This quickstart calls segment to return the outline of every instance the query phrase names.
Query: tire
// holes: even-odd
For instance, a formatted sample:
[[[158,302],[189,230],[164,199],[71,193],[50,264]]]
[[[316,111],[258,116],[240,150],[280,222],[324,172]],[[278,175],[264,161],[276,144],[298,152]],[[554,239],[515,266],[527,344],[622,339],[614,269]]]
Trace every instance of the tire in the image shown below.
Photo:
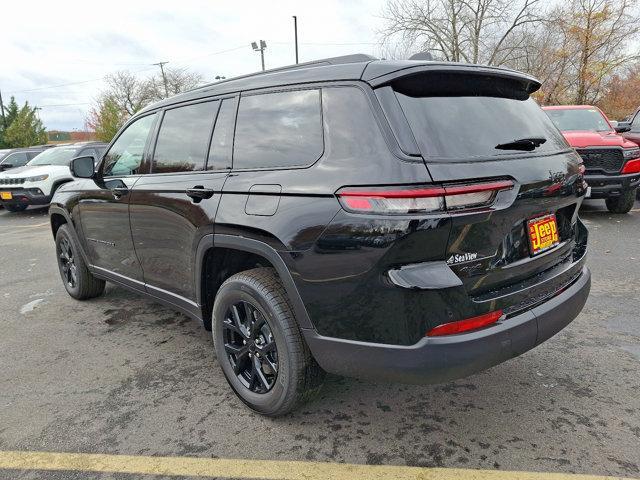
[[[614,197],[610,197],[605,200],[607,208],[610,212],[618,214],[625,214],[629,212],[633,207],[635,202],[636,193],[636,189],[632,189],[630,190],[624,190],[620,196]]]
[[[55,238],[57,262],[62,281],[65,288],[70,296],[78,300],[84,300],[100,296],[104,291],[106,282],[93,276],[89,271],[82,257],[79,247],[70,233],[69,227],[66,224],[59,227]]]
[[[27,207],[27,205],[17,204],[5,204],[5,208],[10,212],[19,212],[24,211]]]
[[[280,416],[288,413],[317,394],[322,386],[325,374],[315,361],[303,339],[286,292],[274,268],[257,268],[233,275],[222,284],[216,296],[213,309],[212,330],[214,347],[219,364],[227,381],[238,397],[251,409],[266,416]],[[234,320],[233,310],[235,305],[237,316]],[[249,371],[256,372],[255,378]],[[275,356],[272,349],[275,342]],[[276,369],[271,369],[275,361]],[[259,366],[256,371],[256,361]]]

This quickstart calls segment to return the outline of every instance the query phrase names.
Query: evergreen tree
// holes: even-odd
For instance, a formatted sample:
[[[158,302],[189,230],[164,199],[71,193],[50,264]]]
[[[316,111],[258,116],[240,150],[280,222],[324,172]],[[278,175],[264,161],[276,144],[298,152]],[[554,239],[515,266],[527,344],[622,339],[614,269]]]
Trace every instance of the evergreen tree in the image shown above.
[[[18,115],[19,109],[17,102],[15,101],[15,97],[12,96],[8,104],[4,109],[5,114],[4,121],[0,120],[0,148],[9,148],[10,146],[4,139],[5,132]]]
[[[41,121],[36,114],[36,109],[29,106],[27,101],[19,111],[9,126],[4,133],[4,142],[9,148],[26,147],[33,145],[47,143],[47,138],[46,131]]]

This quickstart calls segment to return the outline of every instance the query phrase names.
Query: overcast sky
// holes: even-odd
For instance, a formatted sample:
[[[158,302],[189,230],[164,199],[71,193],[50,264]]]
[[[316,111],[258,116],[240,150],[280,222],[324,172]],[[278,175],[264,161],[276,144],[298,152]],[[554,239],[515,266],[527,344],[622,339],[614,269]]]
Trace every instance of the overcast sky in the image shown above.
[[[300,61],[360,52],[379,54],[376,31],[381,26],[380,13],[385,0],[324,0],[320,2],[290,1],[253,1],[137,0],[100,2],[63,0],[55,2],[21,0],[4,3],[1,8],[3,21],[0,31],[0,87],[5,105],[12,94],[21,105],[26,101],[41,108],[40,115],[48,130],[83,129],[87,109],[103,87],[102,77],[117,70],[129,70],[142,77],[155,73],[158,68],[151,63],[167,60],[172,67],[185,67],[202,74],[207,81],[218,75],[229,77],[260,70],[260,55],[251,49],[250,42],[262,39],[267,42],[266,67],[271,68],[294,63],[293,30],[292,15],[298,15]]]

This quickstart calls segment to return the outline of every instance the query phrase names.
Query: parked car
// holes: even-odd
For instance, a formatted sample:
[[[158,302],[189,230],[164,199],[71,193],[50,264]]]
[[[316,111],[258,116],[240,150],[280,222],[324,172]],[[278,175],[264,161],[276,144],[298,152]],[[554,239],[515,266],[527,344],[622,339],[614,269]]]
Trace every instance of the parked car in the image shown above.
[[[233,391],[251,408],[267,416],[287,413],[318,390],[325,372],[385,381],[436,383],[466,376],[517,356],[550,338],[580,313],[590,290],[590,274],[585,264],[587,231],[577,214],[586,190],[579,157],[530,96],[541,84],[532,77],[511,70],[462,64],[415,61],[380,61],[363,54],[324,60],[219,82],[159,102],[134,115],[110,144],[96,173],[90,158],[75,158],[71,168],[78,180],[59,187],[51,204],[50,217],[60,275],[69,296],[81,300],[101,295],[108,280],[165,303],[204,323],[211,330],[218,363]]]
[[[590,193],[586,196],[596,199],[604,199],[608,210],[613,213],[628,213],[634,205],[637,187],[640,183],[640,149],[637,144],[626,139],[613,128],[602,111],[596,107],[588,105],[570,105],[566,106],[549,106],[543,108],[563,134],[569,143],[582,157],[586,171],[585,178],[590,188]],[[617,130],[623,132],[625,127],[618,125]]]
[[[40,146],[38,147],[33,147],[10,149],[0,159],[0,172],[13,168],[24,166],[28,162],[34,158],[40,153],[46,149]]]
[[[85,142],[58,146],[42,151],[24,166],[11,169],[0,173],[0,202],[8,211],[15,212],[22,211],[30,205],[48,205],[55,191],[63,184],[73,180],[69,167],[71,160],[77,156],[90,156],[94,158],[99,158],[107,144],[96,142]],[[11,154],[6,157],[5,161],[9,160]]]

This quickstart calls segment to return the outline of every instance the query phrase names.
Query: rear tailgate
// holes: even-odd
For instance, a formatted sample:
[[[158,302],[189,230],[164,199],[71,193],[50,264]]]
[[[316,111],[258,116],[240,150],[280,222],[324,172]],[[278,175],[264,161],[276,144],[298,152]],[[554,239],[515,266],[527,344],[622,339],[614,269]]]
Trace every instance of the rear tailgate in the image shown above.
[[[525,297],[545,297],[549,278],[560,275],[573,264],[579,243],[587,239],[578,219],[578,209],[585,192],[581,159],[568,145],[558,130],[529,96],[539,85],[535,80],[514,72],[471,67],[426,65],[405,70],[378,80],[377,94],[395,130],[410,129],[414,142],[404,140],[403,151],[410,154],[414,149],[421,155],[434,182],[443,185],[504,179],[513,181],[514,189],[499,192],[492,206],[483,209],[451,211],[452,226],[445,257],[448,264],[462,280],[466,291],[474,301],[492,303],[493,308],[507,308],[523,302]],[[539,251],[533,248],[529,222],[544,218],[540,227],[555,235],[552,242]],[[393,107],[403,111],[403,116],[389,112]],[[560,282],[552,282],[551,289],[557,289]],[[577,269],[572,267],[564,281]]]

